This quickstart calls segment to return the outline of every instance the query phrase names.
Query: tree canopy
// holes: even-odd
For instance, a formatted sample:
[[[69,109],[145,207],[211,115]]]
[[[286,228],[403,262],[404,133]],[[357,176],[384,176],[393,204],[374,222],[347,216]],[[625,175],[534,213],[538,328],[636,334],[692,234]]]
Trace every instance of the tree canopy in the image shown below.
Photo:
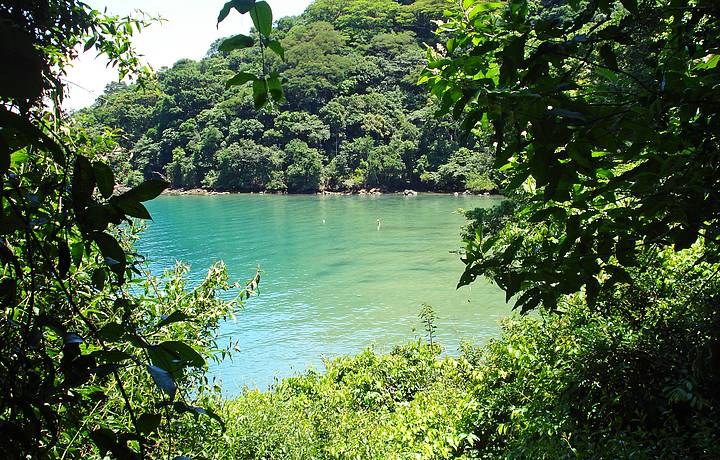
[[[718,108],[720,6],[712,1],[524,1],[494,2],[465,0],[462,12],[452,13],[441,29],[450,35],[444,46],[433,52],[422,79],[441,101],[442,110],[463,121],[464,129],[492,137],[495,147],[495,167],[504,174],[503,190],[521,204],[512,221],[499,232],[484,231],[483,217],[476,237],[469,243],[463,285],[482,274],[491,276],[524,312],[541,304],[553,310],[561,296],[583,290],[592,304],[606,287],[634,283],[628,272],[653,263],[654,255],[669,245],[678,251],[699,243],[703,248],[701,261],[717,262],[720,215],[720,167]]]

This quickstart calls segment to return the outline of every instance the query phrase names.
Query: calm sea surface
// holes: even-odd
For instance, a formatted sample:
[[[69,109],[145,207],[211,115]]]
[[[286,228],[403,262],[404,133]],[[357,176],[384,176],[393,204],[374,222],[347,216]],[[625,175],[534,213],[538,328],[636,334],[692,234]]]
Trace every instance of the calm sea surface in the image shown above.
[[[455,353],[462,338],[480,342],[498,333],[498,320],[510,311],[499,289],[482,280],[456,291],[455,287],[464,266],[452,251],[460,249],[460,226],[465,222],[457,208],[490,207],[498,202],[493,198],[428,195],[406,198],[397,194],[376,197],[336,196],[225,195],[221,196],[163,196],[147,204],[154,219],[138,244],[138,249],[151,260],[151,269],[157,274],[180,260],[190,263],[192,282],[197,282],[215,260],[225,260],[232,278],[247,281],[259,265],[263,273],[259,296],[251,299],[237,318],[222,325],[222,337],[239,341],[241,351],[211,371],[222,380],[227,395],[237,394],[244,385],[266,388],[277,377],[286,377],[312,366],[322,370],[322,357],[350,354],[372,345],[382,351],[425,334],[417,317],[422,302],[433,306],[438,316],[436,337],[448,353]]]

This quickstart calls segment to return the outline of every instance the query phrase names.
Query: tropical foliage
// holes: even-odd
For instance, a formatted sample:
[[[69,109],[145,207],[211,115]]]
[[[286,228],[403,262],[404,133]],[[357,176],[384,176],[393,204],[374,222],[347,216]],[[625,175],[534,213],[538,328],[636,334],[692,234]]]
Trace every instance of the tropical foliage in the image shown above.
[[[442,29],[451,34],[443,51],[432,53],[422,79],[441,100],[442,109],[461,119],[466,130],[492,130],[496,145],[495,166],[505,174],[504,193],[522,203],[511,224],[499,232],[480,232],[467,251],[467,269],[461,283],[466,284],[480,275],[490,275],[525,312],[541,304],[552,310],[563,296],[583,289],[592,305],[605,287],[611,292],[616,285],[634,285],[627,268],[652,263],[654,253],[668,246],[684,250],[701,238],[704,249],[699,260],[717,261],[719,154],[718,107],[720,6],[711,1],[577,1],[563,2],[513,0],[506,3],[465,0],[463,12],[453,13]]]
[[[666,250],[650,271],[636,274],[637,282],[652,299],[641,322],[628,320],[623,314],[593,312],[577,295],[567,301],[562,312],[505,319],[501,337],[483,346],[464,345],[456,357],[442,356],[439,345],[420,340],[381,354],[373,350],[328,361],[324,372],[312,371],[279,382],[269,391],[246,390],[239,398],[224,403],[221,412],[228,425],[222,444],[205,445],[205,455],[216,459],[395,458],[445,459],[454,458],[662,458],[675,459],[716,458],[720,453],[718,441],[719,423],[717,354],[707,352],[718,347],[717,281],[706,284],[705,279],[717,266],[695,263],[698,249],[679,254]],[[687,311],[687,296],[697,295],[695,310]],[[428,306],[424,306],[422,322],[427,320]]]
[[[719,458],[720,313],[718,291],[718,153],[719,5],[709,0],[554,0],[465,1],[448,10],[426,68],[420,71],[419,41],[433,42],[431,20],[439,15],[436,0],[318,0],[302,16],[274,21],[266,1],[234,0],[226,4],[217,20],[237,13],[250,14],[255,30],[216,43],[202,62],[182,61],[158,75],[158,91],[137,91],[150,83],[128,39],[150,20],[106,16],[75,0],[0,4],[2,62],[16,62],[0,78],[0,109],[0,449],[8,458],[260,458]],[[211,267],[205,280],[190,287],[182,263],[161,276],[149,275],[143,258],[132,250],[138,220],[151,218],[144,204],[169,186],[155,174],[163,171],[175,186],[244,190],[312,191],[322,187],[399,186],[418,184],[443,190],[497,182],[509,198],[495,209],[471,211],[463,284],[490,275],[523,313],[538,308],[537,314],[506,319],[501,337],[481,347],[465,345],[457,357],[444,356],[435,340],[435,311],[425,304],[418,316],[428,337],[381,355],[371,350],[327,362],[324,372],[312,371],[281,381],[265,392],[248,389],[234,400],[223,400],[218,386],[207,377],[208,362],[228,354],[215,331],[257,289],[258,276],[243,286],[230,282],[222,264]],[[69,122],[62,113],[62,70],[80,46],[105,54],[123,75],[141,75],[138,84],[113,84],[101,101]],[[419,74],[438,102],[429,101],[413,84]],[[119,140],[104,125],[122,129]],[[115,188],[117,175],[129,189]],[[464,120],[460,130],[449,117]]]
[[[0,86],[0,289],[0,448],[6,458],[84,458],[109,454],[121,459],[179,455],[187,448],[183,431],[175,428],[189,413],[209,424],[220,418],[202,404],[215,390],[205,376],[208,359],[223,356],[215,332],[220,321],[232,314],[253,293],[259,279],[255,276],[246,287],[230,284],[223,265],[212,267],[205,281],[191,288],[185,282],[186,268],[180,267],[158,279],[147,274],[143,258],[132,250],[135,219],[151,219],[143,203],[158,196],[170,184],[157,178],[143,181],[123,192],[116,190],[113,170],[102,154],[115,142],[103,133],[85,131],[67,121],[61,109],[64,91],[63,68],[74,57],[76,47],[93,48],[118,68],[121,77],[137,76],[144,85],[149,75],[130,45],[130,35],[148,25],[151,20],[107,16],[75,0],[40,2],[11,2],[0,5],[0,33],[2,40],[2,61],[9,64]],[[219,291],[235,290],[234,300],[220,300]]]

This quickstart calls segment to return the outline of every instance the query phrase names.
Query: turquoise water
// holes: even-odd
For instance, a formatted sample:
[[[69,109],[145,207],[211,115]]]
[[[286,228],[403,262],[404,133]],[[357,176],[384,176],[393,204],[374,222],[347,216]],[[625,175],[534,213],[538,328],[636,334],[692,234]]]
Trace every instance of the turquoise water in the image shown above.
[[[147,204],[153,217],[137,248],[151,260],[151,268],[156,274],[180,260],[190,263],[192,281],[199,281],[213,262],[223,258],[233,279],[248,280],[259,265],[263,273],[259,296],[249,301],[236,320],[221,325],[222,337],[239,341],[240,353],[212,369],[229,395],[237,394],[244,385],[266,388],[277,377],[288,376],[312,366],[321,370],[322,358],[355,352],[372,345],[381,351],[425,334],[417,317],[422,302],[433,306],[438,316],[436,338],[450,354],[456,351],[461,339],[481,341],[498,333],[498,319],[510,312],[499,289],[480,279],[470,287],[454,289],[464,266],[453,252],[461,247],[459,235],[464,218],[456,209],[493,206],[498,200],[491,198],[423,194],[407,198],[400,195],[366,196],[288,196],[266,195],[163,196]]]

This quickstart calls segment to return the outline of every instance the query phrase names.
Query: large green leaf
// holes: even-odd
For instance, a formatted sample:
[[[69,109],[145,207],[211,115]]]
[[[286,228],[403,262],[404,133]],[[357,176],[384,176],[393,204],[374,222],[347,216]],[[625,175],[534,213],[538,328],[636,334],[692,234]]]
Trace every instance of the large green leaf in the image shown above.
[[[226,82],[226,88],[233,86],[239,86],[251,81],[254,81],[258,78],[253,74],[245,72],[240,72]]]
[[[255,0],[233,0],[225,3],[219,14],[217,22],[218,24],[224,20],[228,16],[230,12],[233,8],[237,10],[240,14],[246,13],[252,8],[255,3]]]
[[[103,197],[108,198],[113,194],[115,183],[114,175],[111,168],[106,163],[100,162],[94,162],[92,165],[98,189]]]
[[[285,52],[283,47],[281,43],[277,40],[272,40],[267,43],[267,47],[280,57],[282,61],[285,61]]]
[[[253,82],[253,94],[254,106],[256,110],[261,108],[267,104],[268,100],[268,90],[266,81],[263,79],[258,79]]]
[[[248,48],[253,46],[255,42],[253,38],[242,34],[238,34],[225,40],[219,45],[218,50],[222,52],[229,52],[233,50],[239,49],[243,49]]]
[[[258,32],[265,37],[269,37],[271,33],[272,27],[273,17],[271,8],[267,2],[262,0],[255,3],[254,7],[249,11],[254,25]]]
[[[284,102],[285,99],[280,78],[277,73],[272,73],[267,79],[267,88],[273,101],[277,103]]]
[[[108,342],[113,342],[118,341],[121,337],[125,335],[127,329],[121,324],[112,322],[105,325],[100,329],[98,333],[100,337],[104,340]]]
[[[133,359],[133,356],[123,351],[117,350],[96,350],[89,355],[98,360],[102,361],[106,363],[118,363],[129,360]]]
[[[154,365],[148,365],[147,370],[153,380],[159,389],[167,395],[172,401],[176,396],[177,386],[170,373],[166,370]]]
[[[86,157],[79,155],[76,158],[73,172],[72,183],[72,197],[77,209],[83,208],[90,200],[95,187],[95,178],[92,165]]]
[[[156,179],[151,179],[144,182],[119,196],[120,201],[126,199],[132,201],[145,202],[153,199],[160,195],[165,190],[171,185],[167,181]]]
[[[162,419],[161,414],[151,413],[143,413],[138,417],[137,422],[137,427],[141,434],[147,435],[157,431]]]
[[[153,220],[150,214],[144,205],[138,201],[127,199],[121,199],[116,202],[116,205],[127,215],[131,217],[148,220]]]
[[[92,239],[98,246],[106,262],[122,283],[124,279],[124,272],[126,265],[125,252],[115,238],[108,234],[103,232],[93,232]]]
[[[167,351],[189,365],[195,367],[203,367],[205,364],[205,360],[198,352],[188,345],[179,341],[164,341],[159,346],[160,348]]]

